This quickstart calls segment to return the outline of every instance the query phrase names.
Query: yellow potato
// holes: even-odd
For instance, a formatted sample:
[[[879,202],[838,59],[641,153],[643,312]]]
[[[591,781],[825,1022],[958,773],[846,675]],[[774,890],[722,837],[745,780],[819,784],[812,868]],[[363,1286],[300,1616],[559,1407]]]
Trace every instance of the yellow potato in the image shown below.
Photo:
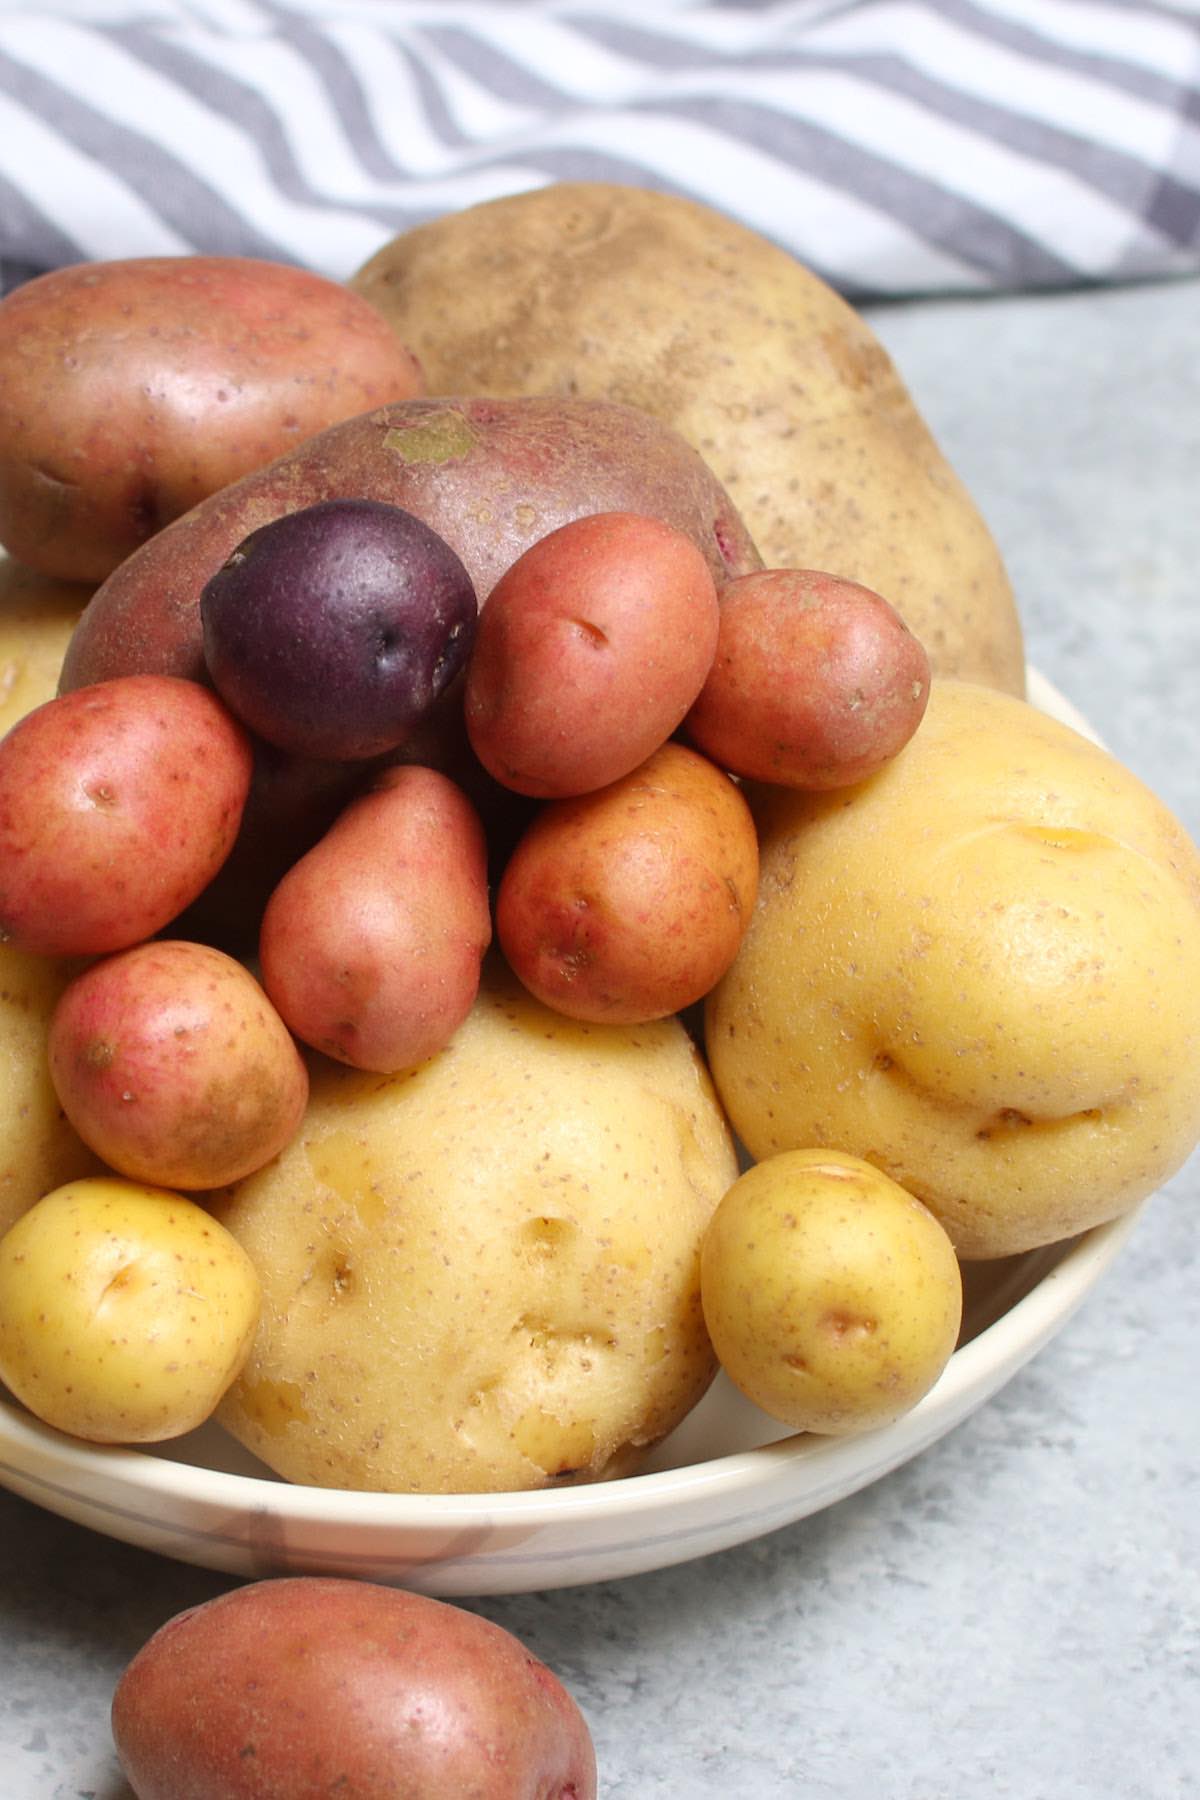
[[[100,1163],[66,1119],[51,1080],[47,1048],[47,1026],[60,997],[79,964],[27,954],[0,943],[0,1235],[41,1197],[65,1182],[98,1171]]]
[[[296,1482],[360,1489],[459,1492],[535,1488],[627,1472],[640,1449],[669,1431],[700,1397],[716,1368],[699,1305],[699,1242],[718,1199],[737,1174],[733,1147],[702,1062],[677,1019],[635,1027],[578,1024],[547,1010],[491,964],[474,1010],[443,1052],[409,1072],[379,1077],[325,1062],[314,1067],[309,1113],[298,1137],[273,1166],[237,1185],[215,1208],[263,1274],[264,1312],[249,1362],[221,1408],[222,1423],[275,1470]]]
[[[106,1176],[67,1184],[41,1199],[0,1239],[0,1378],[34,1414],[65,1432],[91,1441],[116,1443],[154,1442],[190,1431],[206,1419],[237,1372],[249,1347],[258,1313],[259,1285],[255,1270],[242,1249],[202,1207],[169,1191]]]
[[[829,1150],[795,1150],[766,1159],[741,1176],[723,1197],[702,1246],[702,1294],[706,1323],[723,1368],[738,1388],[767,1413],[799,1430],[839,1435],[890,1423],[907,1411],[932,1387],[954,1351],[962,1316],[962,1276],[949,1236],[926,1207],[869,1163]]]
[[[997,548],[964,487],[946,463],[885,350],[863,319],[821,280],[765,237],[701,204],[669,194],[604,183],[562,183],[484,203],[420,226],[386,244],[350,283],[377,307],[421,359],[429,392],[499,396],[550,394],[617,400],[654,414],[688,440],[728,489],[767,566],[816,569],[860,582],[891,601],[923,644],[936,671],[1024,692],[1023,642],[1013,595]]]
[[[864,1157],[929,1205],[966,1258],[994,1257],[1064,1238],[1128,1210],[1180,1167],[1200,1137],[1200,854],[1165,806],[1107,752],[1021,701],[968,683],[936,680],[923,724],[902,753],[872,780],[828,798],[762,789],[756,798],[762,857],[759,902],[737,960],[709,1002],[705,1031],[712,1073],[735,1128],[758,1159],[788,1148],[833,1147]]]
[[[0,736],[35,707],[54,697],[66,648],[76,623],[91,593],[90,587],[62,581],[30,571],[0,552]]]

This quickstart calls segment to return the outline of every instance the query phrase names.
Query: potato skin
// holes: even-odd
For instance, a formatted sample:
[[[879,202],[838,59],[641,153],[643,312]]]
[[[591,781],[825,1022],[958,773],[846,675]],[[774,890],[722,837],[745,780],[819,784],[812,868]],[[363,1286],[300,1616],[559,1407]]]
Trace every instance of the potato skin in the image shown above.
[[[718,643],[710,673],[684,724],[688,738],[721,766],[742,777],[798,788],[829,789],[866,779],[902,748],[918,727],[928,702],[930,669],[924,649],[888,602],[865,587],[817,571],[770,570],[733,580],[722,589]]]
[[[182,940],[155,940],[95,963],[68,985],[49,1025],[47,1048],[51,1077],[65,1112],[83,1139],[116,1171],[136,1180],[173,1189],[202,1190],[233,1182],[272,1159],[292,1137],[302,1118],[308,1094],[308,1072],[289,1032],[254,977],[241,964],[214,948]]]
[[[630,772],[674,733],[704,682],[716,650],[719,612],[716,588],[705,560],[688,538],[660,521],[631,513],[595,514],[565,525],[530,547],[499,580],[482,615],[467,676],[463,707],[469,739],[481,762],[499,781],[523,794],[551,799],[592,791]]]
[[[841,1436],[890,1424],[914,1406],[939,1378],[956,1345],[963,1310],[961,1272],[948,1234],[926,1207],[871,1164],[834,1150],[796,1150],[769,1157],[741,1175],[724,1196],[705,1234],[701,1265],[705,1320],[723,1368],[735,1385],[763,1410],[796,1429]]]
[[[0,1377],[29,1409],[52,1426],[91,1442],[156,1443],[194,1429],[207,1419],[246,1357],[258,1315],[259,1283],[254,1267],[240,1247],[202,1207],[177,1193],[100,1175],[65,1185],[42,1198],[0,1238]]]
[[[708,1387],[715,1364],[700,1312],[699,1244],[713,1208],[738,1171],[733,1144],[702,1062],[678,1020],[630,1028],[577,1025],[539,1005],[492,959],[471,1014],[443,1052],[416,1068],[387,1078],[324,1062],[313,1069],[311,1100],[302,1131],[278,1161],[209,1203],[263,1271],[264,1311],[250,1360],[220,1409],[222,1424],[286,1479],[315,1485],[401,1492],[491,1492],[546,1488],[631,1472],[643,1450],[676,1425]]]
[[[950,470],[883,346],[864,320],[820,279],[766,237],[700,203],[672,194],[601,182],[565,182],[479,204],[417,227],[379,249],[350,284],[377,306],[422,360],[429,393],[611,395],[667,422],[698,450],[731,494],[768,567],[819,568],[855,580],[888,597],[926,647],[935,670],[1024,693],[1024,658],[1019,616],[997,547],[959,478]]]
[[[204,584],[248,533],[285,513],[328,499],[359,498],[388,502],[413,513],[446,541],[465,564],[481,606],[503,572],[535,541],[572,519],[592,512],[637,510],[662,518],[696,542],[718,581],[762,565],[733,503],[696,452],[668,427],[633,408],[607,401],[534,398],[493,401],[454,399],[399,402],[335,426],[194,508],[127,559],[98,590],[71,642],[62,673],[65,690],[134,670],[204,678],[199,596]]]
[[[249,737],[214,695],[192,682],[161,676],[130,676],[56,698],[24,717],[0,743],[0,937],[25,950],[48,955],[96,955],[125,948],[159,931],[201,893],[231,851],[249,789],[252,757]]]
[[[316,846],[286,874],[266,905],[258,950],[265,988],[289,1026],[303,1041],[353,1067],[387,1073],[409,1067],[443,1048],[470,1010],[478,990],[482,960],[491,938],[486,845],[479,816],[459,788],[435,770],[409,765],[384,771],[369,791],[352,802]]]
[[[753,817],[737,786],[708,759],[678,743],[666,743],[632,773],[593,794],[547,804],[519,840],[501,879],[495,907],[498,940],[517,976],[544,1003],[575,1019],[632,1023],[667,1017],[702,998],[731,965],[753,910],[758,882],[758,853]]]
[[[127,1666],[113,1695],[112,1731],[120,1762],[139,1800],[374,1800],[596,1800],[596,1759],[588,1725],[573,1698],[551,1670],[502,1627],[464,1609],[399,1589],[327,1577],[291,1577],[243,1585],[176,1616],[155,1633]]]
[[[931,1208],[966,1259],[1003,1256],[1062,1239],[1127,1211],[1177,1170],[1200,1138],[1200,854],[1178,821],[1132,774],[1096,745],[1025,703],[971,683],[935,680],[927,714],[909,745],[868,783],[824,796],[767,788],[753,796],[762,854],[759,904],[736,960],[707,1005],[706,1038],[711,1071],[735,1129],[755,1158],[794,1148],[834,1147],[870,1160]]]
[[[153,533],[202,499],[340,419],[421,392],[420,365],[371,308],[341,284],[291,266],[248,258],[180,255],[88,263],[51,271],[15,289],[0,305],[0,539],[16,557],[45,573],[74,581],[99,581]]]

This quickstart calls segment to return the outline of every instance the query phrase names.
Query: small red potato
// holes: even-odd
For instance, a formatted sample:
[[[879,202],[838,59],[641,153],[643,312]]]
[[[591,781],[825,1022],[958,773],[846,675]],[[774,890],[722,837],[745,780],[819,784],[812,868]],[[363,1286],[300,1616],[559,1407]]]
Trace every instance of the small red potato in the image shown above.
[[[80,264],[50,272],[17,288],[0,303],[0,541],[23,562],[45,573],[76,581],[100,581],[140,544],[202,499],[285,453],[333,423],[422,391],[420,365],[370,305],[340,284],[292,266],[238,257],[179,256]]]
[[[376,1584],[328,1577],[287,1577],[238,1587],[171,1619],[154,1634],[126,1667],[113,1696],[112,1731],[120,1763],[139,1800],[396,1800],[595,1800],[598,1776],[591,1734],[577,1703],[552,1671],[503,1628],[475,1614],[436,1599]]]
[[[553,799],[593,791],[632,771],[675,731],[700,691],[717,647],[718,594],[706,560],[687,536],[659,520],[632,513],[601,513],[568,523],[531,546],[497,583],[481,616],[465,689],[465,718],[470,741],[481,762],[500,782],[526,795]]]
[[[252,756],[249,737],[216,696],[193,682],[173,677],[142,675],[115,679],[48,701],[20,720],[0,743],[0,939],[26,951],[54,955],[102,955],[128,947],[160,931],[203,891],[230,852],[249,790]]]
[[[265,989],[295,1035],[330,1056],[359,1069],[392,1074],[440,1051],[467,1015],[478,991],[482,959],[491,937],[486,844],[480,817],[456,783],[433,769],[415,765],[389,768],[341,814],[323,838],[284,877],[268,901],[261,928],[260,961]]]
[[[929,694],[929,663],[924,648],[889,602],[861,584],[812,570],[774,569],[733,579],[722,590],[718,645],[710,673],[684,724],[688,737],[713,760],[738,775],[788,787],[823,790],[856,783],[875,773],[909,741],[924,714]]]
[[[241,964],[214,948],[180,939],[145,943],[94,964],[69,984],[52,1015],[48,1035],[49,1070],[64,1111],[79,1135],[111,1168],[128,1177],[168,1188],[202,1191],[238,1180],[276,1157],[300,1125],[308,1094],[307,1069],[288,1030],[256,980]]]
[[[542,1002],[573,1018],[594,1022],[639,1023],[673,1014],[705,995],[733,961],[754,907],[758,875],[757,842],[751,812],[735,783],[699,753],[670,741],[630,774],[596,793],[546,804],[516,846],[500,882],[496,911],[496,934],[515,975]]]

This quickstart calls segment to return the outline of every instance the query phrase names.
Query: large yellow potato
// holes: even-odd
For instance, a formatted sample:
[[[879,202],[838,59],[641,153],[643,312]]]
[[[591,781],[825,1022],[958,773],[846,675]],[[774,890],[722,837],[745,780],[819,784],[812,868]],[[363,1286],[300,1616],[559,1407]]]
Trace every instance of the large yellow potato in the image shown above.
[[[45,1194],[64,1183],[97,1170],[100,1162],[79,1138],[62,1109],[50,1075],[47,1045],[47,1027],[60,997],[79,964],[24,953],[0,943],[0,1235]]]
[[[478,205],[418,227],[384,245],[352,281],[420,357],[430,393],[602,397],[637,406],[670,424],[699,451],[732,496],[768,567],[812,567],[861,582],[890,600],[924,644],[935,669],[1023,693],[1024,665],[1018,614],[998,550],[963,485],[949,468],[882,345],[861,317],[820,279],[763,236],[705,206],[677,196],[607,183],[563,183]]]
[[[33,708],[54,697],[67,645],[92,588],[38,574],[0,552],[0,736]]]
[[[758,905],[737,960],[709,1002],[705,1031],[713,1076],[735,1126],[756,1158],[799,1147],[835,1147],[870,1161],[929,1205],[966,1258],[993,1257],[1061,1239],[1126,1211],[1177,1170],[1200,1138],[1200,854],[1168,810],[1107,752],[1021,701],[965,682],[940,681],[916,737],[884,771],[858,787],[825,797],[762,789],[756,799],[763,857]]]
[[[233,1188],[214,1208],[258,1266],[264,1286],[263,1316],[248,1364],[220,1411],[227,1428],[280,1473],[297,1482],[358,1489],[461,1492],[533,1488],[627,1472],[638,1451],[671,1429],[707,1387],[715,1364],[700,1308],[699,1246],[710,1215],[737,1172],[732,1143],[701,1060],[676,1019],[638,1027],[581,1025],[548,1011],[492,965],[473,1011],[444,1052],[394,1077],[317,1064],[306,1123],[277,1163]]]

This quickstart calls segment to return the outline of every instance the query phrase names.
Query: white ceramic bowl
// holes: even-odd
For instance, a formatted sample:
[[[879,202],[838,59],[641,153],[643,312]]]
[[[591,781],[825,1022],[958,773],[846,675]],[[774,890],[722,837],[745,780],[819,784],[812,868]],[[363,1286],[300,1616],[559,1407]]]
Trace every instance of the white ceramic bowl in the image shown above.
[[[236,1576],[310,1572],[358,1575],[449,1597],[531,1591],[622,1577],[695,1558],[761,1536],[866,1486],[933,1443],[988,1399],[1061,1328],[1114,1259],[1136,1219],[1133,1214],[1062,1245],[967,1269],[963,1340],[934,1389],[895,1425],[844,1440],[790,1434],[743,1399],[722,1377],[637,1476],[582,1488],[484,1496],[384,1495],[293,1486],[279,1481],[215,1425],[147,1452],[86,1445],[45,1426],[12,1401],[0,1397],[0,1482],[42,1507],[116,1538]],[[1030,698],[1082,730],[1089,729],[1065,700],[1031,671]]]

